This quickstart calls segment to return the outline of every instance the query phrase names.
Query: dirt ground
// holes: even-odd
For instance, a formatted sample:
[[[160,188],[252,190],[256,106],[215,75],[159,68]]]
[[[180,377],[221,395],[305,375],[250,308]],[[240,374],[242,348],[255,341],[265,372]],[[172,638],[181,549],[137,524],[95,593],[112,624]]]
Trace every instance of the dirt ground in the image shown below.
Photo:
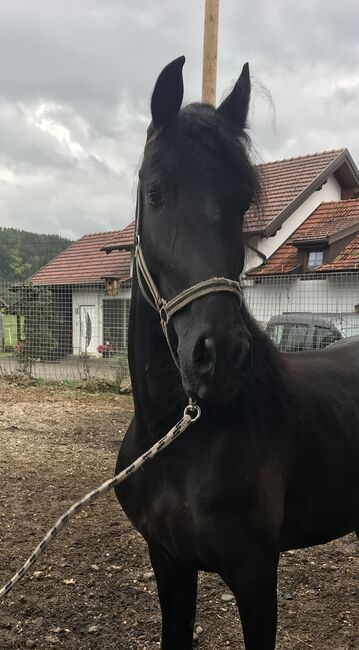
[[[159,647],[160,614],[156,591],[145,544],[120,510],[114,495],[110,494],[88,508],[69,524],[25,577],[0,604],[0,650],[31,648],[46,650],[60,648],[88,650],[151,650]],[[0,383],[0,581],[5,581],[16,571],[58,516],[75,500],[113,474],[118,446],[131,416],[132,405],[130,396],[97,395],[35,387],[22,388]],[[359,544],[353,535],[325,546],[283,554],[280,568],[278,650],[343,650],[359,648]],[[198,647],[203,649],[244,648],[236,608],[219,577],[200,574],[197,621]]]

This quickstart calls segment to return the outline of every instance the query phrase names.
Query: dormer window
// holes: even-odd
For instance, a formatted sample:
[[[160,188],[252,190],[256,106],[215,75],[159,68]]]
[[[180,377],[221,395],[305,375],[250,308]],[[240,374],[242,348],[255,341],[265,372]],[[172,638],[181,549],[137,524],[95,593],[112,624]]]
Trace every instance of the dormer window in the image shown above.
[[[323,251],[317,251],[313,250],[308,252],[307,263],[307,270],[308,272],[312,272],[316,270],[323,262]]]

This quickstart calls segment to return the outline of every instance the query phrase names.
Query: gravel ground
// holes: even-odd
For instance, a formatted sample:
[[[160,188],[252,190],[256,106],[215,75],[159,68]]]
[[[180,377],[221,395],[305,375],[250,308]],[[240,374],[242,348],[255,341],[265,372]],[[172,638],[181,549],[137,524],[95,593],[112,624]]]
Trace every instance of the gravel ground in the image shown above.
[[[88,508],[63,531],[29,573],[0,604],[0,650],[31,648],[45,650],[60,648],[88,650],[151,650],[159,647],[160,614],[155,585],[145,544],[121,511],[114,496],[109,495]],[[14,573],[56,518],[75,500],[113,474],[119,444],[132,414],[131,398],[125,396],[97,395],[35,387],[21,387],[0,383],[0,580],[4,581]],[[278,650],[359,650],[358,614],[359,610],[359,544],[353,535],[324,546],[283,554],[280,568]],[[234,601],[218,577],[200,574],[197,621],[198,647],[203,649],[244,648]]]

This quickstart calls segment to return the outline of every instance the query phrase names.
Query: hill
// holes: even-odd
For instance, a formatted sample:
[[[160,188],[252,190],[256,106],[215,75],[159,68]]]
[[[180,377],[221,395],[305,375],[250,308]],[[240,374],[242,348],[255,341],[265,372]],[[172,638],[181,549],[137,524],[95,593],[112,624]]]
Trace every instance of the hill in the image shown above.
[[[12,228],[0,227],[0,282],[12,282],[21,280],[28,277],[38,270],[51,259],[70,245],[72,241],[57,235],[40,234]]]

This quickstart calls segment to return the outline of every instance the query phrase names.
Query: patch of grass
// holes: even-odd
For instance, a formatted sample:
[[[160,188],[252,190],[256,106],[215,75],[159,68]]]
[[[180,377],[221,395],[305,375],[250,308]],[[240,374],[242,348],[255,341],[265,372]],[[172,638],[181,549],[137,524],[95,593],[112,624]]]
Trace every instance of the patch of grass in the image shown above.
[[[80,390],[89,393],[107,392],[119,394],[120,393],[129,393],[130,391],[128,387],[126,389],[121,383],[121,385],[115,380],[110,380],[102,378],[97,378],[89,377],[84,379],[77,382],[76,390]]]
[[[113,380],[99,377],[87,377],[80,379],[73,379],[53,380],[42,377],[35,378],[29,369],[27,372],[23,369],[8,372],[2,367],[0,379],[5,382],[21,386],[31,386],[47,387],[54,390],[62,390],[81,391],[94,394],[99,393],[131,394],[132,390],[130,380],[127,373],[126,375],[121,372],[117,372]],[[2,358],[14,356],[2,354],[0,357],[0,363]]]
[[[44,378],[40,377],[35,379],[35,385],[39,387],[45,387],[50,389],[62,391],[71,390],[75,390],[79,382],[75,380],[51,380]]]
[[[42,387],[43,386],[55,389],[62,390],[80,391],[93,394],[100,393],[131,394],[131,387],[129,383],[119,388],[118,384],[115,380],[111,380],[100,378],[89,377],[87,378],[76,380],[67,379],[63,380],[48,380],[44,378],[38,378],[34,380],[35,385]]]
[[[17,340],[17,320],[15,315],[4,314],[4,320],[4,347],[15,347]],[[24,339],[24,317],[21,317],[21,338]]]
[[[30,375],[26,373],[14,371],[15,372],[6,372],[1,375],[1,380],[6,383],[24,387],[33,386],[37,384],[37,380]]]

